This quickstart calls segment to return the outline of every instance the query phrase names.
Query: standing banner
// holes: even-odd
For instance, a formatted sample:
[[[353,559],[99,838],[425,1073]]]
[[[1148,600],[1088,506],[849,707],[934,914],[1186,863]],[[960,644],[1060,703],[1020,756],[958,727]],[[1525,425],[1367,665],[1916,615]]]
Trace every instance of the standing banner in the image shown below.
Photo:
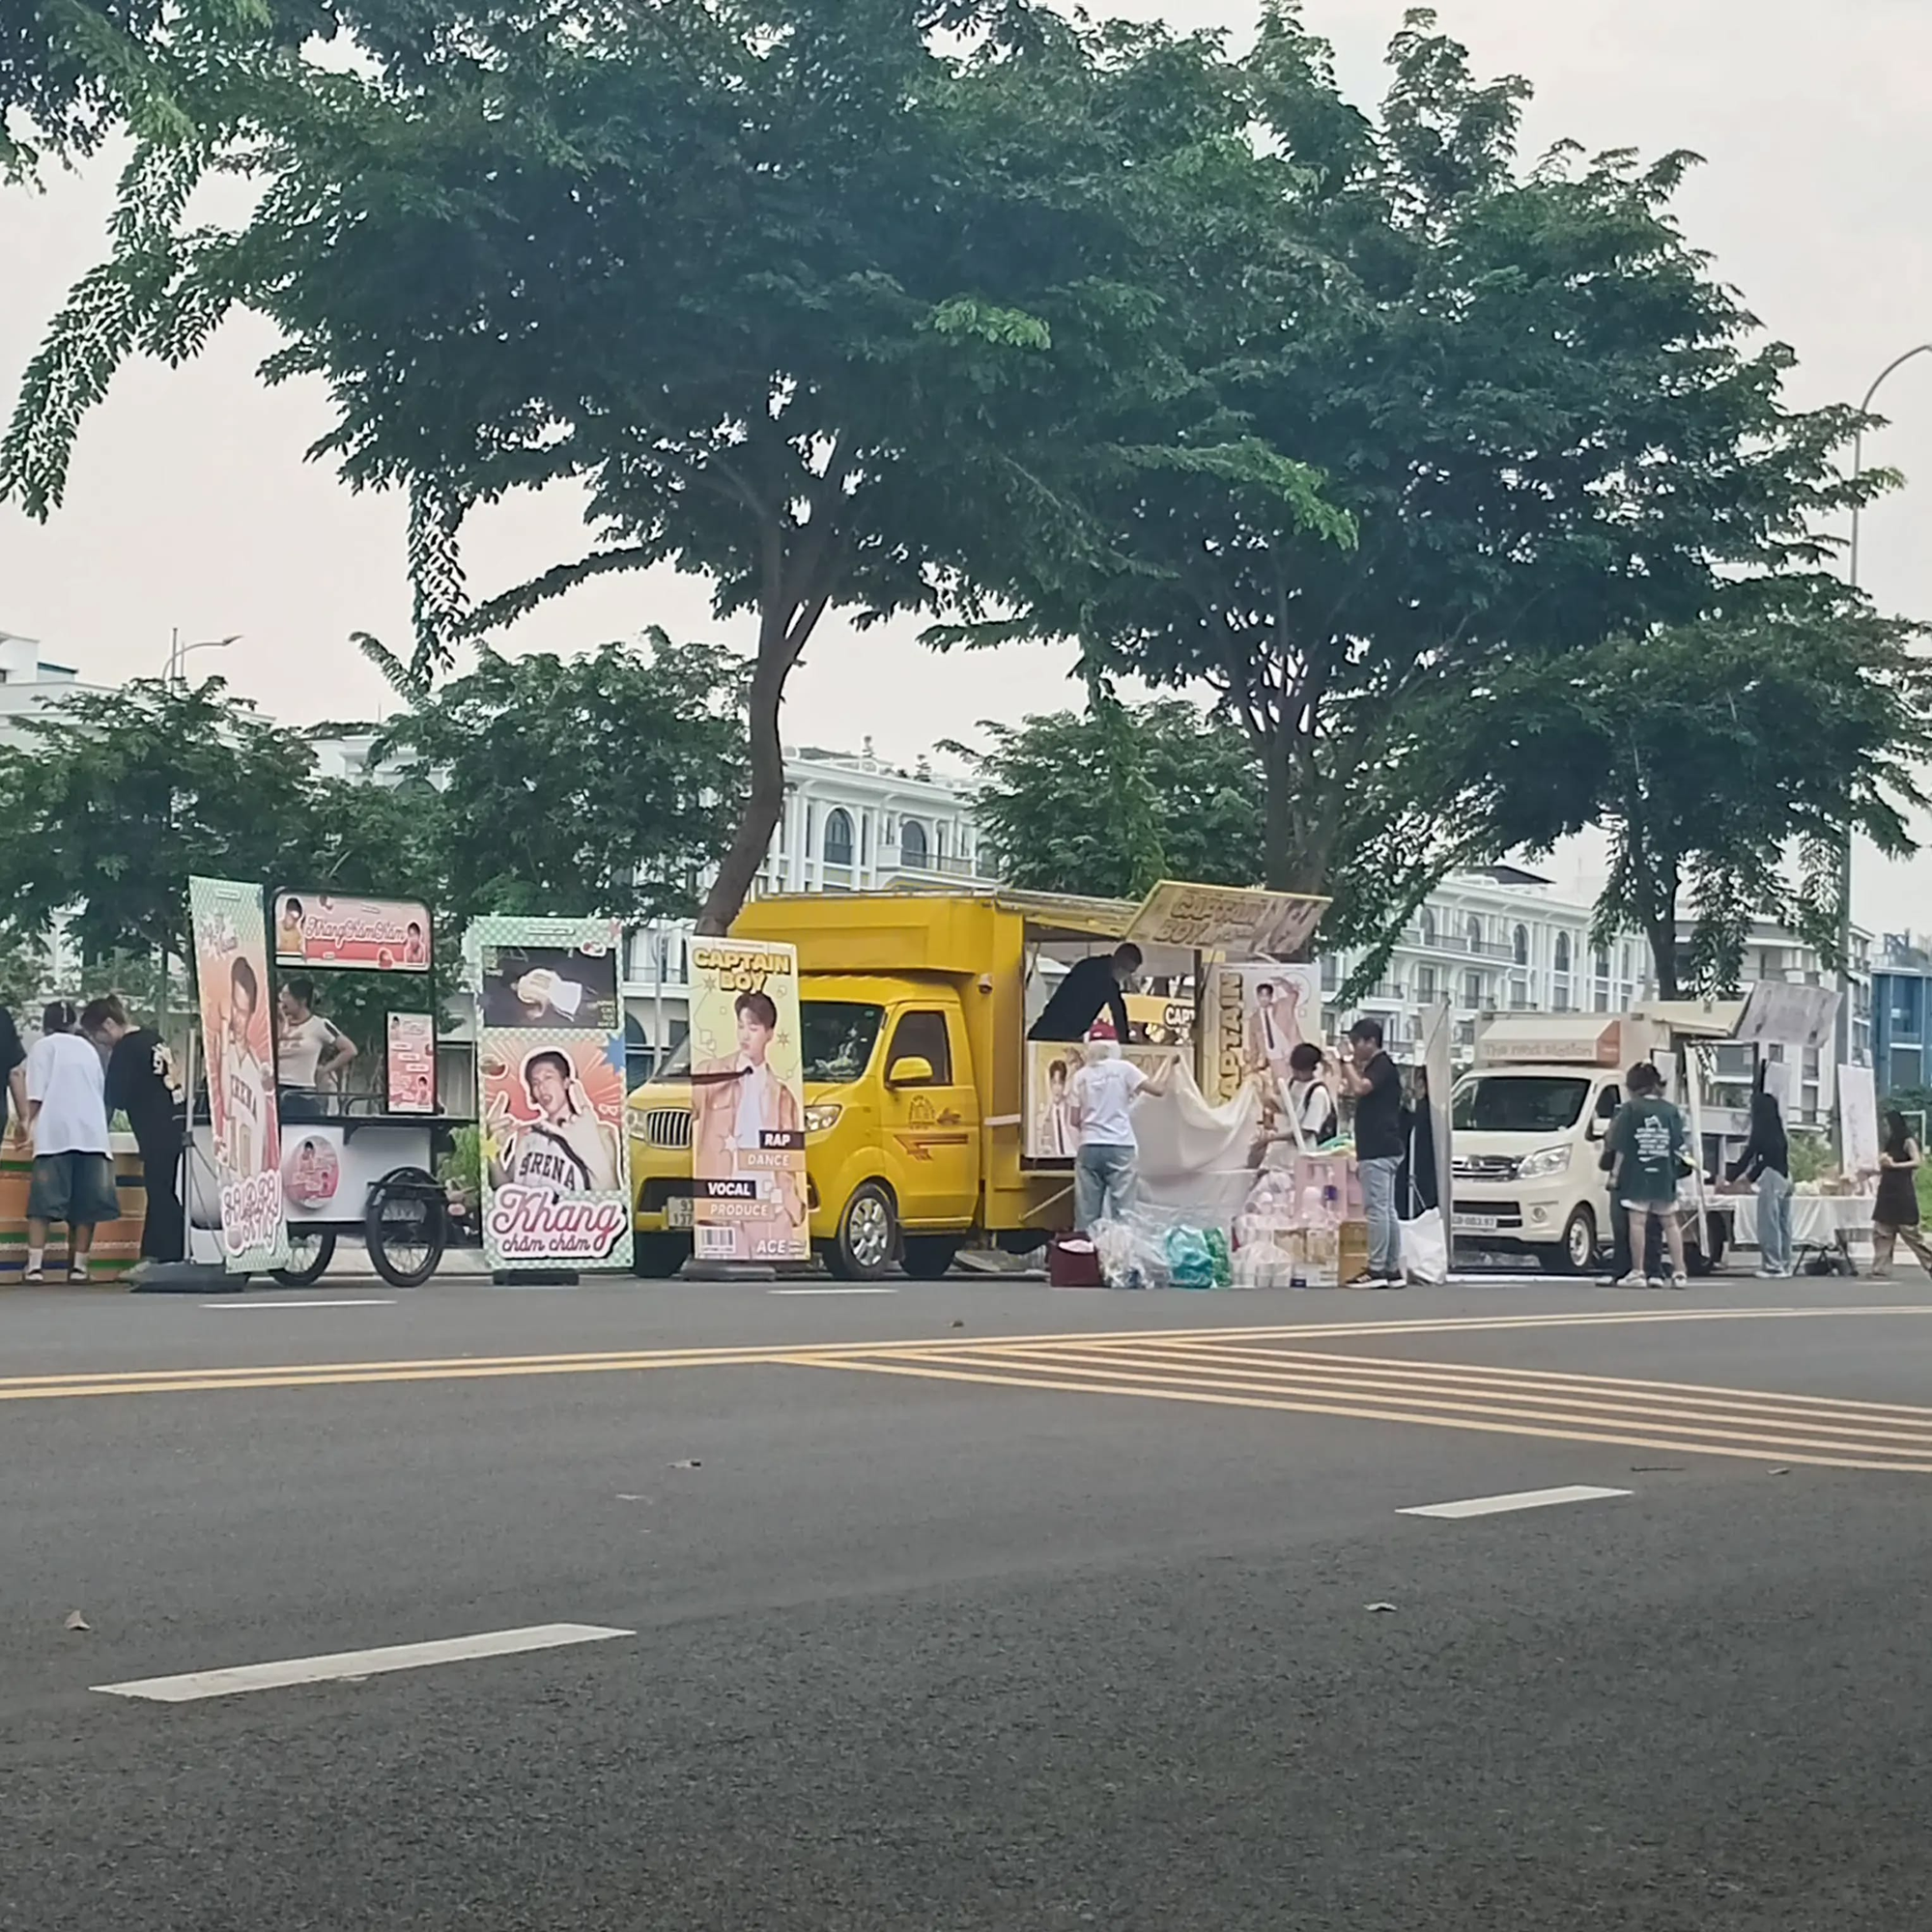
[[[263,1272],[286,1265],[290,1256],[283,1197],[263,891],[254,884],[190,878],[189,904],[216,1174],[224,1268],[233,1273]]]
[[[694,1242],[696,1259],[708,1262],[801,1262],[810,1259],[797,955],[790,945],[701,939],[690,949],[693,1113]]]
[[[501,915],[476,920],[466,934],[465,961],[477,1004],[477,1091],[482,1111],[483,1233],[486,1259],[493,1271],[561,1265],[619,1269],[631,1264],[633,1210],[625,1117],[624,1044],[618,976],[621,925],[608,919],[560,919]]]
[[[1291,1078],[1290,1056],[1297,1043],[1322,1044],[1322,999],[1319,965],[1278,963],[1215,965],[1206,972],[1205,1014],[1209,1052],[1204,1057],[1203,1087],[1209,1104],[1219,1105],[1234,1097],[1252,1075],[1266,1074],[1264,1107],[1272,1117]]]
[[[421,902],[340,897],[326,894],[283,892],[275,895],[274,947],[277,965],[287,968],[306,963],[332,968],[363,968],[378,971],[427,974],[432,961],[433,934],[429,912]]]
[[[385,1078],[386,1106],[390,1113],[432,1114],[436,1107],[436,1020],[430,1013],[390,1012],[387,1017]]]
[[[1840,1166],[1843,1174],[1875,1177],[1879,1174],[1880,1138],[1874,1074],[1870,1066],[1841,1065],[1836,1068],[1837,1095],[1841,1141]]]
[[[1426,1082],[1435,1182],[1450,1264],[1453,1275],[1454,1182],[1453,1137],[1453,1013],[1446,1000],[1427,1009],[1422,1016],[1422,1065]]]

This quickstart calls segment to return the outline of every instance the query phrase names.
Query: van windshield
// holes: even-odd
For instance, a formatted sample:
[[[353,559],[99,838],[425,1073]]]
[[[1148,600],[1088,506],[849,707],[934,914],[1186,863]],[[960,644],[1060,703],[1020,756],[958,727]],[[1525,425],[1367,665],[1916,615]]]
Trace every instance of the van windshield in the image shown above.
[[[885,1011],[881,1006],[835,1001],[806,1001],[801,1004],[802,1077],[804,1082],[848,1083],[860,1077],[868,1064]],[[692,1041],[688,1035],[672,1052],[655,1078],[661,1081],[689,1080],[692,1067]]]
[[[1587,1097],[1590,1084],[1584,1077],[1550,1075],[1490,1075],[1467,1078],[1455,1090],[1452,1118],[1454,1129],[1465,1131],[1546,1134],[1574,1128]]]

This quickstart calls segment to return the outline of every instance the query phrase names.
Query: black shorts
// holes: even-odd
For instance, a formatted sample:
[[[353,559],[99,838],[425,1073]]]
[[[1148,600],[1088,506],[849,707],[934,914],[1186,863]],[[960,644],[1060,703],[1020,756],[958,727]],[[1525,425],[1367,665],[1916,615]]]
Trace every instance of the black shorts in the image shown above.
[[[119,1219],[120,1210],[112,1162],[108,1155],[78,1151],[66,1151],[35,1157],[30,1188],[28,1209],[29,1219],[76,1225],[95,1225]]]

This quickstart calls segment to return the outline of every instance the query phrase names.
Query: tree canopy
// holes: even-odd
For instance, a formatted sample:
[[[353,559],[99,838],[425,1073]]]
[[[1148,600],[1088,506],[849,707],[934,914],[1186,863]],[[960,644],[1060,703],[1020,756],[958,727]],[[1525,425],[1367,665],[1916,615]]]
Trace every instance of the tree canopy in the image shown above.
[[[480,654],[475,669],[439,686],[421,678],[377,645],[370,650],[410,707],[384,724],[373,747],[374,757],[395,764],[435,801],[440,836],[438,866],[452,915],[461,923],[482,911],[549,913],[586,908],[620,918],[689,916],[696,908],[701,879],[721,858],[741,805],[745,762],[740,716],[744,676],[743,660],[711,645],[676,645],[659,629],[638,649],[612,643],[582,656]],[[389,792],[389,809],[407,813],[412,807]]]
[[[1038,635],[1077,635],[1093,666],[1177,687],[1204,685],[1250,741],[1265,781],[1265,881],[1281,889],[1328,892],[1391,926],[1464,850],[1471,802],[1492,772],[1443,759],[1444,716],[1490,666],[1587,648],[1607,637],[1694,621],[1719,604],[1735,575],[1811,568],[1824,555],[1818,522],[1885,479],[1847,483],[1835,460],[1860,420],[1849,409],[1793,412],[1781,397],[1790,350],[1753,343],[1755,321],[1678,230],[1670,203],[1690,157],[1584,156],[1569,146],[1525,163],[1518,144],[1526,82],[1475,78],[1464,51],[1417,11],[1395,39],[1380,114],[1364,114],[1338,90],[1327,47],[1285,3],[1270,7],[1243,71],[1257,128],[1288,161],[1275,225],[1325,267],[1319,286],[1261,256],[1277,326],[1258,328],[1250,302],[1236,299],[1216,390],[1267,445],[1312,465],[1356,540],[1337,544],[1213,465],[1168,464],[1111,473],[1099,497],[1108,549],[1129,567],[1088,570],[1079,555],[1011,587]],[[1406,816],[1397,846],[1411,861],[1400,882],[1384,877],[1391,824]]]
[[[1648,940],[1660,994],[1675,998],[1683,981],[1706,992],[1736,991],[1753,915],[1776,915],[1835,965],[1840,956],[1838,867],[1843,839],[1857,832],[1890,858],[1915,850],[1908,812],[1928,803],[1920,771],[1932,753],[1932,672],[1918,653],[1919,627],[1882,617],[1834,583],[1798,582],[1776,589],[1741,585],[1731,609],[1706,621],[1636,639],[1617,639],[1561,660],[1510,666],[1472,699],[1462,723],[1496,773],[1492,817],[1498,844],[1543,847],[1594,822],[1610,836],[1611,870],[1597,911],[1597,938],[1635,930]]]
[[[719,613],[755,616],[747,807],[701,915],[709,929],[729,922],[762,861],[783,796],[779,713],[786,679],[830,607],[862,621],[972,602],[1027,553],[1076,554],[1094,537],[1078,492],[1103,452],[1131,465],[1140,426],[1169,447],[1169,418],[1203,418],[1189,460],[1231,462],[1286,522],[1321,514],[1304,469],[1216,425],[1190,348],[1197,263],[1181,244],[1212,228],[1202,213],[1265,165],[1244,139],[1246,105],[1212,43],[1150,29],[1089,28],[1021,0],[554,0],[533,20],[457,20],[443,40],[349,72],[263,60],[225,98],[251,131],[223,157],[264,187],[251,218],[234,231],[185,229],[182,211],[203,155],[191,144],[150,142],[128,172],[113,258],[77,289],[30,372],[0,463],[0,484],[37,515],[58,502],[78,421],[127,353],[190,355],[233,306],[258,309],[288,338],[266,376],[321,375],[334,398],[337,425],[319,446],[352,485],[408,492],[419,672],[443,668],[456,646],[594,576],[668,563],[710,578]],[[477,605],[469,596],[460,532],[474,504],[562,481],[584,490],[591,536],[583,552]]]
[[[1128,707],[1103,696],[1084,714],[1067,711],[1031,717],[1019,727],[981,723],[982,745],[947,744],[974,767],[973,806],[980,832],[1000,853],[1003,879],[1022,890],[1139,898],[1162,877],[1243,886],[1257,883],[1263,861],[1259,776],[1252,751],[1239,734],[1209,721],[1188,700],[1171,699]]]

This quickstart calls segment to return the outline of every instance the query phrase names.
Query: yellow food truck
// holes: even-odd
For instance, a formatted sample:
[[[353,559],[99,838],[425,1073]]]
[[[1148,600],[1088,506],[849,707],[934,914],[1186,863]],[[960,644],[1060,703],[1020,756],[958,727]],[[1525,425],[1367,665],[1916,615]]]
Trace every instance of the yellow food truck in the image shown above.
[[[1158,1018],[1136,997],[1129,1020],[1149,1036],[1133,1056],[1195,1058],[1200,1033],[1191,1016],[1205,960],[1290,955],[1307,945],[1325,900],[1164,881],[1141,903],[1005,893],[922,892],[778,895],[748,904],[732,926],[733,939],[793,944],[798,952],[810,1234],[814,1251],[840,1279],[874,1279],[897,1264],[919,1278],[939,1278],[967,1244],[1029,1251],[1070,1222],[1070,1157],[1058,1106],[1076,1049],[1026,1037],[1061,971],[1077,958],[1131,941],[1143,952],[1142,977],[1185,990],[1157,998]],[[638,1271],[672,1274],[691,1254],[693,1122],[688,1051],[630,1097]]]

